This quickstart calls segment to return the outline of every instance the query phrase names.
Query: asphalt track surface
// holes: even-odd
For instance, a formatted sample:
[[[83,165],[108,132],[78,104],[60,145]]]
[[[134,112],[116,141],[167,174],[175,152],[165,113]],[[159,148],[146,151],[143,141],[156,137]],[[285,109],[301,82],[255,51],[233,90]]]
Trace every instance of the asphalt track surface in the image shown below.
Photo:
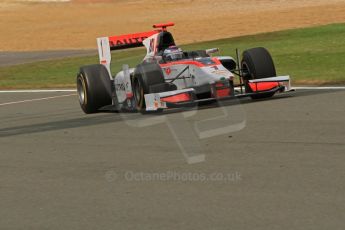
[[[279,96],[274,99],[253,102],[247,99],[225,103],[223,108],[229,113],[227,117],[219,117],[219,124],[233,124],[227,133],[220,134],[214,131],[214,136],[197,140],[206,157],[204,161],[189,165],[184,154],[179,147],[178,132],[171,132],[175,128],[173,119],[168,123],[149,124],[153,118],[185,114],[181,112],[160,115],[120,114],[113,112],[105,112],[87,116],[81,112],[75,94],[70,92],[49,93],[0,93],[0,203],[0,229],[203,229],[344,229],[345,209],[345,183],[344,176],[345,148],[345,90],[301,90],[290,96]],[[223,111],[208,105],[205,109],[189,112],[191,116],[186,116],[186,120],[193,123],[216,117]],[[137,125],[142,118],[149,125]],[[153,173],[164,175],[153,179]],[[202,181],[200,174],[210,179]],[[182,176],[193,173],[194,178]],[[175,177],[164,178],[169,173]]]

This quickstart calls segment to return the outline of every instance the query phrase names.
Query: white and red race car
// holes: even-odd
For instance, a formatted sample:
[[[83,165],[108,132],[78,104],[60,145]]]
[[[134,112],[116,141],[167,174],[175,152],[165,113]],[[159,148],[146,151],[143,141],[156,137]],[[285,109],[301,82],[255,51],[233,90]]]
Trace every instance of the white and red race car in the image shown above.
[[[81,108],[86,113],[93,113],[106,106],[112,105],[119,111],[160,111],[164,109],[187,106],[206,101],[214,101],[239,97],[249,96],[255,99],[271,97],[276,93],[291,91],[290,76],[277,76],[273,61],[268,51],[263,47],[249,49],[243,52],[241,62],[237,54],[236,60],[228,56],[216,56],[217,48],[193,51],[182,51],[175,43],[172,34],[166,29],[175,23],[167,23],[154,25],[155,30],[147,32],[119,36],[103,37],[97,39],[100,64],[81,67],[77,77],[77,89]],[[111,51],[136,47],[145,46],[147,51],[143,61],[134,68],[129,68],[128,65],[123,65],[123,70],[114,75],[111,74]],[[235,76],[239,77],[238,85],[234,84]]]

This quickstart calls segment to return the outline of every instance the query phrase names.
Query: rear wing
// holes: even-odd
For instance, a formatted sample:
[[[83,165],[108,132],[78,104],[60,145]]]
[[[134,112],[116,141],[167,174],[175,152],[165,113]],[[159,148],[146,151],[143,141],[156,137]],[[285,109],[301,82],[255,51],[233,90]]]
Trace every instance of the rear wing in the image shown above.
[[[167,23],[163,24],[156,24],[152,26],[157,30],[145,32],[130,34],[116,36],[104,37],[97,38],[98,51],[99,55],[100,64],[104,65],[107,69],[111,77],[110,67],[111,59],[111,51],[116,50],[126,49],[144,46],[143,41],[148,38],[161,32],[162,31],[166,31],[167,26],[173,26],[175,23]]]
[[[132,48],[143,46],[143,44],[142,42],[147,38],[153,35],[158,33],[160,31],[148,31],[150,32],[146,32],[131,34],[127,35],[113,36],[109,37],[109,40],[110,50],[116,50]]]

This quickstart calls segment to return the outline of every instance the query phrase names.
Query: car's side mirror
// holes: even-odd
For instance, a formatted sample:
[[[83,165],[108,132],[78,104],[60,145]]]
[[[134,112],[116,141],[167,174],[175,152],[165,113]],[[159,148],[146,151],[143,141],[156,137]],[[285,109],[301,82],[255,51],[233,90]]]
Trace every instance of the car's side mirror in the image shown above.
[[[219,52],[219,49],[217,48],[211,48],[213,49],[208,49],[206,50],[206,54],[209,54],[207,55]]]

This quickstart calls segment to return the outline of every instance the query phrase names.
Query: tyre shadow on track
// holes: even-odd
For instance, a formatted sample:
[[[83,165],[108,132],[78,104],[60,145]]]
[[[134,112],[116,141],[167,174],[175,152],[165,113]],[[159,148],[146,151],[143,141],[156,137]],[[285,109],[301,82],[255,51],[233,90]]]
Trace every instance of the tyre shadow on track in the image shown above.
[[[6,128],[0,129],[0,137],[7,137],[19,135],[38,133],[84,127],[104,124],[118,122],[129,121],[138,119],[144,116],[148,118],[154,116],[156,117],[161,115],[181,112],[185,110],[177,109],[173,109],[160,114],[144,115],[136,113],[128,113],[122,116],[116,112],[110,111],[103,111],[99,112],[99,115],[91,117],[76,118],[67,120],[55,121],[42,123],[23,126],[17,126]],[[286,100],[292,98],[317,95],[322,94],[328,94],[337,92],[342,90],[302,90],[294,92],[290,94],[283,94],[275,96],[273,98],[257,100],[252,100],[249,98],[244,98],[236,100],[223,101],[221,106],[235,106],[266,101]],[[217,105],[204,105],[206,106],[197,107],[198,110],[208,109],[217,107]],[[114,114],[118,114],[115,117]]]

